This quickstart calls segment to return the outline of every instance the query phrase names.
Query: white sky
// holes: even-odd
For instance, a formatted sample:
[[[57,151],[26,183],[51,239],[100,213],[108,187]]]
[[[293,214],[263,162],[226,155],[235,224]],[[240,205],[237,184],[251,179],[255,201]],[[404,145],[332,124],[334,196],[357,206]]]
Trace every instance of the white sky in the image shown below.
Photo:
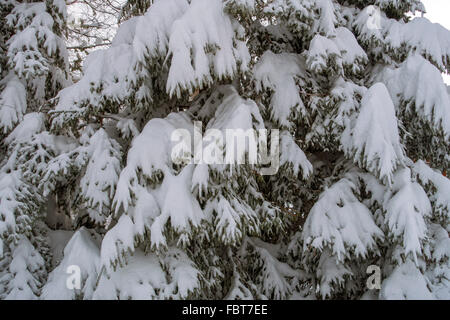
[[[439,23],[445,27],[450,30],[450,0],[422,0],[422,2],[425,6],[427,12],[424,16],[433,22]],[[450,83],[450,75],[443,75],[444,79],[448,85]]]

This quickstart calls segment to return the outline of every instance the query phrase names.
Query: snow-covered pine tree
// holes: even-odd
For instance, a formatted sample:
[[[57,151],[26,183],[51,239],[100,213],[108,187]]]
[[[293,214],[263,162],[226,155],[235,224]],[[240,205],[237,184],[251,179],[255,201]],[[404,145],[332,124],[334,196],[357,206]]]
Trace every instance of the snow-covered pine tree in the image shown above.
[[[182,128],[194,133],[194,121],[202,121],[205,129],[261,129],[266,127],[258,105],[251,99],[240,96],[239,82],[250,78],[248,73],[251,56],[245,44],[245,30],[236,17],[228,13],[223,1],[155,1],[144,15],[123,22],[110,49],[91,54],[85,63],[83,79],[59,93],[52,121],[53,131],[76,135],[90,127],[101,130],[117,141],[127,153],[118,181],[108,180],[116,187],[114,201],[115,213],[109,217],[100,252],[99,278],[93,298],[183,298],[192,297],[215,298],[287,298],[292,292],[297,273],[282,260],[282,253],[277,246],[263,241],[279,242],[287,236],[288,219],[284,218],[282,212],[262,191],[260,178],[252,166],[194,164],[186,165],[173,161],[171,136],[174,130]],[[312,166],[287,131],[282,137],[282,147],[293,153],[281,161],[291,168],[293,173],[305,178],[312,172]],[[53,159],[49,167],[64,168],[66,160],[72,157],[70,152]],[[60,182],[59,170],[54,170],[53,177]],[[197,33],[199,37],[194,39],[187,30]],[[96,155],[94,161],[102,161],[103,157]],[[212,137],[205,136],[205,146]],[[197,97],[193,97],[197,90],[201,90]],[[98,177],[102,172],[92,171]],[[86,186],[81,183],[82,194]],[[130,267],[135,273],[126,272]],[[201,14],[208,9],[209,15]],[[233,79],[239,81],[232,86]]]
[[[221,299],[282,298],[449,298],[450,180],[441,174],[450,167],[450,97],[439,72],[450,72],[450,31],[423,18],[409,18],[411,13],[424,10],[420,0],[163,0],[147,1],[128,1],[121,26],[110,48],[91,53],[85,61],[83,78],[59,92],[51,116],[51,131],[67,145],[52,148],[52,156],[35,177],[44,195],[57,195],[74,219],[94,225],[101,240],[100,246],[84,228],[77,231],[66,248],[63,260],[50,276],[43,290],[45,298],[150,299],[216,298]],[[192,162],[200,157],[198,146],[187,142],[184,149],[173,149],[180,145],[170,139],[177,128],[203,139],[203,160],[221,147],[226,150],[228,143],[219,138],[226,129],[280,129],[279,170],[272,176],[261,176],[257,166],[249,164],[218,164]],[[82,267],[82,288],[70,294],[64,286],[63,269],[75,263]],[[381,268],[381,290],[371,290],[366,286],[370,264]],[[76,261],[79,251],[92,258]],[[248,147],[241,156],[254,156]]]
[[[35,1],[1,0],[0,5],[0,40],[0,140],[2,152],[0,165],[0,299],[34,299],[39,296],[41,287],[45,282],[49,265],[49,249],[45,237],[45,212],[46,202],[40,190],[35,176],[46,167],[51,157],[52,138],[45,131],[47,119],[42,110],[46,104],[67,82],[65,42],[62,36],[66,16],[64,0]]]

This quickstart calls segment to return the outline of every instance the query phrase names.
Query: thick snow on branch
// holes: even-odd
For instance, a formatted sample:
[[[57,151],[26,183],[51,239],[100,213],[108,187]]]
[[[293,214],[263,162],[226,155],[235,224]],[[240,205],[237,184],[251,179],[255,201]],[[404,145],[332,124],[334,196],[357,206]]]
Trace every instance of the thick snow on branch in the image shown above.
[[[80,181],[81,193],[90,217],[93,221],[99,224],[103,224],[106,218],[112,210],[112,199],[115,193],[115,187],[117,183],[121,169],[120,161],[121,157],[121,147],[115,140],[110,138],[104,129],[100,129],[91,137],[86,149],[86,155],[89,159],[83,176]]]
[[[317,34],[313,39],[310,44],[309,50],[308,50],[306,55],[307,57],[306,63],[309,70],[316,74],[325,74],[328,70],[332,70],[336,74],[343,74],[343,63],[340,50],[337,45],[333,40]]]
[[[178,129],[184,129],[193,132],[193,126],[186,114],[180,113],[173,113],[164,119],[156,118],[149,121],[139,135],[133,139],[130,150],[128,151],[127,164],[120,175],[114,200],[118,212],[121,205],[126,212],[131,202],[131,193],[133,189],[139,185],[141,177],[138,177],[138,170],[144,179],[158,180],[159,173],[166,173],[170,172],[172,165],[171,154],[175,143],[171,139],[172,133]]]
[[[244,41],[244,29],[238,22],[224,12],[224,5],[221,0],[194,0],[189,3],[185,0],[159,0],[152,4],[145,15],[128,20],[122,24],[110,48],[97,51],[89,55],[84,66],[84,76],[76,84],[61,91],[58,96],[53,125],[58,127],[69,120],[75,121],[79,118],[102,110],[113,105],[119,106],[126,102],[138,105],[142,102],[152,101],[156,92],[152,81],[163,82],[169,96],[179,96],[185,92],[193,93],[195,89],[209,87],[214,81],[226,78],[231,79],[240,71],[246,71],[250,56]],[[210,14],[204,15],[205,10]],[[156,76],[160,80],[153,80]]]
[[[430,168],[423,160],[417,161],[412,169],[417,176],[419,180],[424,186],[428,188],[429,199],[432,201],[434,214],[442,221],[445,223],[450,223],[450,180],[446,177],[440,172],[436,171]]]
[[[380,298],[388,300],[430,300],[434,298],[427,286],[427,282],[424,276],[411,260],[407,260],[407,262],[396,267],[390,276],[383,281],[380,293]]]
[[[250,58],[247,47],[243,41],[244,30],[237,21],[232,19],[223,12],[223,4],[221,0],[193,0],[183,17],[175,21],[172,27],[169,42],[169,53],[172,57],[167,83],[167,90],[170,96],[175,95],[180,96],[182,91],[188,91],[191,95],[196,88],[201,89],[211,85],[214,79],[233,78],[240,67],[242,71],[246,71]],[[207,16],[203,13],[207,11]]]
[[[22,120],[23,116],[27,109],[26,90],[24,84],[20,81],[18,77],[14,75],[9,75],[0,81],[0,86],[3,90],[0,94],[0,130],[4,133],[6,133],[14,128],[15,125]]]
[[[428,243],[428,258],[431,258],[432,263],[426,274],[431,283],[430,284],[433,293],[437,299],[447,300],[450,299],[450,292],[448,288],[450,284],[450,239],[448,231],[438,224],[431,224],[429,228],[429,237],[430,241]]]
[[[342,78],[339,78],[330,91],[330,95],[324,98],[317,99],[318,109],[319,111],[313,122],[311,130],[306,136],[306,141],[308,145],[323,146],[329,147],[330,143],[332,148],[337,148],[343,131],[347,128],[351,128],[351,121],[353,114],[360,109],[360,99],[367,91],[366,87],[359,86],[350,81],[346,81]],[[333,106],[333,112],[325,112],[330,106]]]
[[[305,114],[305,107],[299,93],[299,88],[296,83],[296,77],[304,74],[304,63],[301,56],[294,54],[275,54],[270,51],[266,51],[262,56],[254,68],[253,75],[257,92],[261,92],[264,89],[268,89],[273,92],[270,103],[271,111],[271,115],[274,120],[279,122],[281,126],[290,127],[289,120],[293,112]]]
[[[387,27],[386,34],[386,40],[388,44],[392,49],[401,50],[405,44],[411,51],[422,55],[433,63],[442,71],[450,71],[450,31],[446,29],[441,25],[437,23],[433,23],[428,20],[429,19],[417,17],[410,22],[405,24],[402,24],[396,21],[390,20]]]
[[[206,130],[219,130],[225,139],[222,144],[225,151],[223,155],[227,164],[236,164],[244,163],[243,159],[247,156],[250,162],[255,163],[258,156],[257,151],[251,148],[258,145],[258,136],[255,130],[264,129],[264,122],[257,105],[252,99],[243,99],[232,85],[225,85],[216,89],[217,91],[207,100],[200,113],[211,111],[214,112],[207,123]],[[214,138],[214,134],[210,132],[203,137],[204,153],[204,160],[207,157],[208,145],[214,148],[220,147],[220,143],[212,143]],[[248,134],[248,141],[243,148],[238,148],[236,141],[235,136],[229,136],[227,132]],[[219,170],[224,170],[227,165],[213,166]]]
[[[134,255],[130,258],[126,267],[118,269],[108,274],[104,272],[101,275],[92,299],[116,299],[125,300],[129,299],[140,300],[167,299],[186,299],[192,293],[199,289],[200,285],[198,269],[190,258],[182,251],[176,248],[170,247],[164,255],[149,254],[145,255],[142,251],[136,251]]]
[[[353,275],[352,271],[343,263],[336,260],[335,256],[334,256],[327,247],[322,253],[320,257],[317,270],[317,276],[320,281],[320,292],[321,296],[325,299],[331,297],[335,287],[344,287],[346,278],[351,278]]]
[[[407,256],[411,254],[415,263],[417,264],[417,258],[422,255],[423,242],[426,238],[427,228],[425,219],[431,215],[431,204],[424,190],[418,183],[411,180],[411,170],[408,168],[404,168],[397,171],[394,177],[394,184],[392,189],[385,194],[385,201],[383,208],[386,214],[384,223],[388,228],[388,233],[389,237],[400,244],[402,252]]]
[[[79,118],[85,116],[90,112],[100,112],[108,102],[119,103],[123,101],[130,96],[132,82],[136,81],[137,76],[133,69],[136,61],[133,52],[132,46],[126,43],[116,43],[106,50],[95,51],[88,56],[84,64],[84,76],[75,84],[60,91],[57,97],[58,102],[55,111],[54,119],[51,125],[59,127],[70,120],[75,121]]]
[[[289,28],[295,33],[303,33],[307,34],[313,28],[314,18],[313,10],[315,9],[315,0],[306,0],[302,1],[290,0],[274,0],[274,1],[267,3],[263,10],[267,14],[270,16],[282,17],[286,21]],[[314,27],[318,28],[327,29],[327,25],[317,23]],[[327,22],[323,20],[320,22]]]
[[[316,34],[310,44],[309,50],[306,54],[307,60],[307,65],[309,70],[319,75],[328,72],[330,72],[335,75],[343,75],[344,67],[346,72],[355,75],[360,74],[364,69],[365,64],[368,62],[368,58],[366,54],[359,44],[352,32],[348,29],[344,27],[337,27],[332,36],[326,37]]]
[[[375,5],[376,5],[384,10],[388,10],[393,8],[402,12],[414,12],[416,11],[425,12],[425,8],[423,4],[422,4],[420,0],[375,0]]]
[[[58,54],[67,63],[68,56],[65,44],[63,39],[54,33],[53,28],[55,22],[53,18],[47,11],[46,2],[36,2],[34,3],[27,3],[17,4],[7,18],[8,25],[19,30],[8,42],[8,56],[10,64],[14,66],[15,73],[22,77],[30,79],[49,70],[51,61],[47,58]]]
[[[361,102],[361,108],[359,113],[351,125],[344,132],[341,139],[341,143],[347,156],[351,157],[355,163],[376,175],[382,180],[390,184],[392,183],[393,174],[397,167],[404,162],[404,152],[403,147],[400,142],[397,119],[395,113],[395,108],[386,87],[381,83],[377,83],[370,88],[364,96]]]
[[[45,117],[43,113],[39,113],[33,112],[34,113],[29,113],[24,116],[22,120],[14,129],[5,139],[6,144],[20,143],[29,141],[35,134],[41,132],[45,127],[44,122],[45,124]]]
[[[282,131],[280,139],[280,165],[289,164],[287,165],[292,165],[294,176],[298,176],[301,171],[302,175],[302,179],[306,179],[312,174],[313,170],[313,166],[309,161],[305,154],[297,144],[290,133],[286,131]]]
[[[156,196],[161,209],[161,213],[155,220],[150,228],[151,236],[151,243],[157,247],[166,246],[167,242],[166,238],[163,234],[167,223],[174,232],[181,234],[178,244],[183,245],[189,243],[193,234],[195,229],[199,227],[204,218],[204,214],[198,202],[191,192],[191,187],[192,175],[194,167],[188,164],[178,175],[173,175],[169,173],[166,174],[160,188],[156,189]]]
[[[112,300],[121,299],[125,300],[129,299],[150,300],[157,298],[156,290],[162,288],[165,284],[165,274],[156,255],[145,255],[139,251],[133,255],[124,268],[119,268],[108,276],[103,273],[100,278],[92,299],[108,299]]]
[[[135,30],[132,31],[136,33],[132,42],[136,54],[139,61],[144,61],[145,58],[152,58],[165,57],[168,53],[170,37],[173,23],[177,20],[182,17],[189,7],[189,2],[186,0],[158,0],[153,3],[151,7],[143,17],[136,18]],[[130,39],[130,34],[127,29],[120,27],[115,42],[123,33],[123,37]]]
[[[245,231],[249,230],[254,231],[257,223],[257,216],[254,210],[244,202],[236,198],[227,199],[222,196],[218,196],[215,200],[208,203],[205,209],[205,215],[208,217],[215,215],[214,221],[216,237],[226,244],[233,244],[240,243],[245,236],[246,236]]]
[[[0,296],[0,298],[7,300],[34,300],[38,298],[39,290],[45,279],[45,262],[43,258],[40,254],[26,237],[21,236],[17,243],[12,245],[12,259],[8,267],[9,272],[3,275],[0,279],[0,286],[4,286],[4,296]]]
[[[343,61],[343,66],[351,70],[352,74],[358,74],[364,70],[364,65],[368,62],[368,58],[365,52],[358,43],[353,33],[348,29],[344,27],[340,27],[336,29],[336,35],[334,39],[332,39],[340,50]]]
[[[9,234],[15,234],[18,230],[16,219],[23,222],[27,222],[29,220],[27,216],[27,207],[22,201],[24,197],[30,197],[32,192],[23,186],[27,186],[23,184],[21,172],[13,171],[9,173],[4,172],[0,173],[0,236],[3,238]]]
[[[253,257],[256,261],[254,267],[261,267],[260,272],[258,272],[257,281],[260,285],[260,290],[267,298],[276,300],[286,298],[292,291],[292,287],[287,279],[298,277],[298,272],[293,269],[287,264],[278,260],[276,256],[266,247],[271,245],[257,239],[251,241],[251,244],[254,250]]]
[[[82,227],[72,237],[64,249],[64,257],[60,263],[49,275],[47,283],[42,289],[41,299],[52,300],[72,300],[77,298],[78,296],[83,295],[85,299],[90,297],[95,286],[99,269],[100,254],[98,244],[92,238],[88,230]],[[67,287],[67,281],[69,276],[68,271],[71,266],[78,266],[81,272],[80,289],[71,289]]]
[[[366,257],[369,252],[374,252],[377,250],[376,239],[383,239],[383,232],[376,226],[372,214],[366,206],[359,202],[355,194],[357,186],[347,178],[343,178],[328,188],[320,195],[319,199],[312,208],[305,223],[303,230],[302,238],[304,242],[304,250],[307,251],[311,248],[316,248],[321,251],[328,247],[337,260],[342,262],[345,258],[356,257]]]
[[[358,39],[362,42],[367,44],[371,43],[375,48],[380,45],[386,54],[390,56],[399,58],[404,55],[405,49],[410,53],[416,53],[421,55],[432,63],[442,71],[450,71],[450,31],[446,29],[438,23],[432,23],[427,18],[417,17],[407,23],[393,19],[388,19],[384,14],[373,16],[377,11],[376,7],[368,6],[360,13],[353,23],[353,27],[358,31]],[[380,28],[373,28],[368,21],[372,21],[378,23]],[[375,51],[379,51],[378,47]]]
[[[441,129],[445,134],[450,143],[450,98],[446,86],[438,69],[418,54],[411,56],[396,69],[387,68],[380,76],[381,80],[385,83],[397,107],[400,107],[404,102],[406,105],[406,111],[410,112],[414,111],[424,120],[437,130]]]
[[[336,31],[335,26],[337,23],[335,8],[332,0],[315,0],[315,7],[319,10],[319,14],[318,19],[315,19],[314,24],[314,30],[317,32],[326,36],[331,36],[331,37],[336,35]]]

